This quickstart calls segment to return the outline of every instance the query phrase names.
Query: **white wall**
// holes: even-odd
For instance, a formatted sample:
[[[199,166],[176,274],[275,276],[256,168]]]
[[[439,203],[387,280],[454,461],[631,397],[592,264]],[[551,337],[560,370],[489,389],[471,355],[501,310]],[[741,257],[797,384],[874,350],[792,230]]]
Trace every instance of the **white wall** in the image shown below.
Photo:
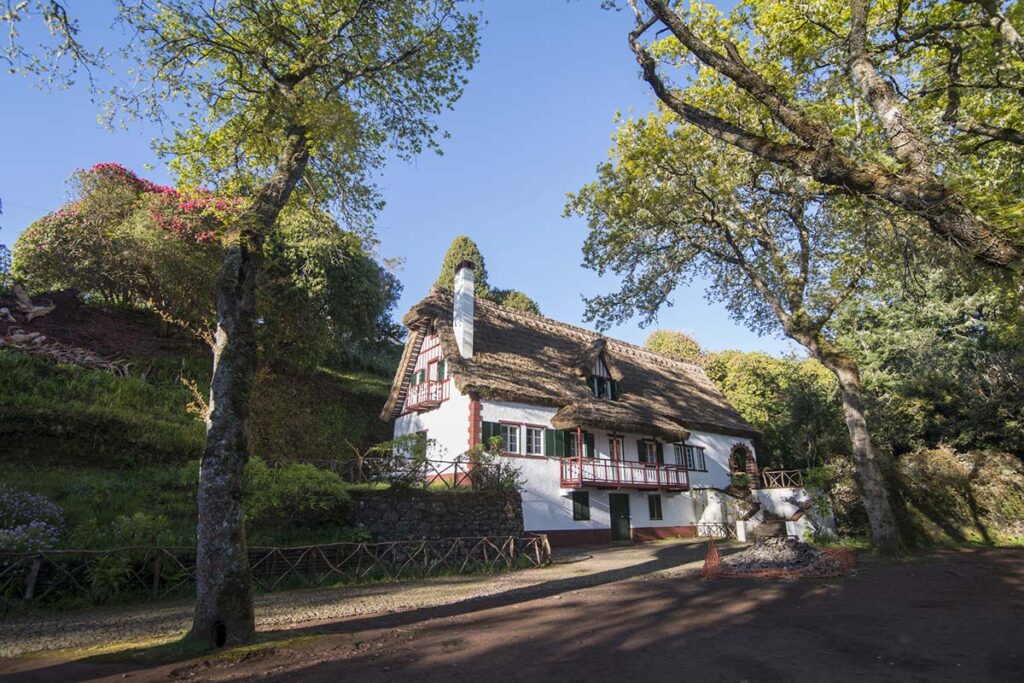
[[[469,446],[469,412],[470,398],[456,389],[451,379],[450,398],[440,404],[437,408],[421,413],[414,412],[401,415],[395,420],[394,427],[395,437],[427,430],[427,438],[434,441],[432,448],[428,455],[432,460],[451,460],[467,451]]]
[[[499,460],[519,467],[522,476],[524,523],[526,530],[577,530],[610,528],[609,490],[589,489],[591,520],[573,521],[571,490],[560,488],[560,457],[505,457]],[[674,492],[623,490],[614,492],[629,494],[632,527],[656,527],[687,526],[702,522],[723,521],[722,501],[715,491]],[[435,445],[430,457],[436,460],[451,460],[468,449],[470,400],[452,385],[450,398],[435,409],[421,413],[408,413],[395,419],[394,436],[426,430]],[[753,444],[748,439],[695,431],[686,443],[704,447],[707,472],[690,472],[691,486],[696,489],[724,488],[729,485],[728,457],[734,445],[741,442],[753,452]],[[483,421],[542,425],[549,428],[557,409],[510,402],[481,400],[481,414]],[[623,440],[625,461],[639,461],[638,441],[651,435],[625,434]],[[591,429],[594,435],[596,458],[610,459],[609,432]],[[651,493],[661,495],[663,520],[650,520],[648,498]],[[674,463],[673,444],[664,444],[665,463]]]
[[[589,489],[590,495],[591,520],[573,521],[571,490],[560,488],[560,457],[503,457],[502,461],[519,466],[524,484],[523,499],[524,521],[526,530],[608,529],[610,525],[608,490]],[[624,489],[614,492],[629,494],[631,523],[633,527],[661,527],[695,525],[704,506],[694,504],[693,496],[688,492],[644,491]],[[751,440],[695,431],[687,443],[704,447],[708,472],[691,472],[691,487],[726,487],[729,483],[728,460],[731,449],[737,443],[742,443],[754,452]],[[482,405],[482,420],[494,422],[514,422],[549,427],[557,409],[509,402],[483,400]],[[651,435],[624,434],[624,460],[639,462],[638,441]],[[588,430],[594,434],[596,457],[610,460],[609,431]],[[649,494],[659,494],[662,499],[662,520],[650,520],[648,500]],[[675,462],[671,444],[664,444],[665,463]]]
[[[762,505],[763,510],[779,517],[788,518],[799,510],[798,506],[786,500],[795,496],[798,501],[804,501],[810,497],[804,488],[771,488],[769,489],[757,489],[753,491],[754,500]],[[797,520],[787,521],[786,526],[787,534],[804,540],[814,533],[811,517],[812,512],[807,512]],[[828,536],[836,534],[834,518],[831,514],[820,521]]]

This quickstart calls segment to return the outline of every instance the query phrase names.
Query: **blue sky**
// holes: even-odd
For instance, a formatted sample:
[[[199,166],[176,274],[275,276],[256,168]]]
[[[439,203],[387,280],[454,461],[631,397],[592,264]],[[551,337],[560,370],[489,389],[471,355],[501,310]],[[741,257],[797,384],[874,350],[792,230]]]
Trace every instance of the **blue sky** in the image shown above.
[[[650,91],[641,80],[625,39],[632,17],[600,9],[598,0],[486,0],[478,4],[487,23],[482,33],[481,56],[462,100],[440,122],[452,137],[444,144],[444,156],[425,154],[410,163],[396,161],[387,167],[379,181],[387,204],[377,223],[381,257],[405,257],[399,275],[405,287],[400,313],[425,294],[435,277],[445,250],[455,234],[468,234],[480,245],[493,286],[520,289],[535,299],[546,316],[579,324],[585,308],[581,297],[614,290],[615,277],[600,278],[580,266],[586,227],[582,220],[562,218],[566,195],[594,178],[594,168],[607,157],[615,111],[644,113],[654,105]],[[31,221],[67,200],[67,178],[75,169],[115,160],[158,182],[169,182],[169,175],[148,144],[160,131],[151,126],[135,125],[130,131],[108,132],[96,123],[98,109],[82,86],[56,93],[42,91],[23,78],[0,74],[0,194],[5,212],[0,217],[0,243],[9,245]],[[731,320],[721,305],[706,303],[702,286],[697,284],[674,293],[674,306],[663,310],[656,327],[689,331],[706,349],[764,350],[775,354],[795,348],[780,338],[758,336]],[[85,41],[114,40],[101,3],[72,2],[71,9],[81,12]],[[635,321],[608,331],[610,335],[640,344],[652,328],[642,330]]]

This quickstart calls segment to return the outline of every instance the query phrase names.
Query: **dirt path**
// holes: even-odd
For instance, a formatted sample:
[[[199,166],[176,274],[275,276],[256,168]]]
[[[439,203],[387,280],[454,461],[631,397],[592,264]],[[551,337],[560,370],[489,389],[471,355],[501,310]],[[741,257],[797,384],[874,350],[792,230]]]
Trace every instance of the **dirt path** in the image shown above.
[[[673,569],[663,566],[671,554],[684,561],[694,546],[662,545],[644,547],[654,558],[633,566],[547,580],[478,599],[387,614],[353,617],[277,633],[277,642],[248,652],[214,656],[196,661],[148,668],[94,660],[76,662],[0,661],[0,680],[153,680],[374,681],[587,681],[861,681],[865,680],[958,681],[1020,680],[1024,659],[1024,550],[1015,549],[943,551],[921,560],[902,563],[863,562],[855,576],[829,581],[760,582],[745,580],[702,580],[689,568]],[[603,553],[592,560],[615,566]],[[562,573],[585,563],[552,569]]]
[[[566,581],[566,586],[583,586],[592,581],[600,581],[675,568],[682,564],[699,562],[703,556],[704,543],[675,542],[608,548],[596,552],[575,551],[556,554],[554,566],[495,575],[461,576],[420,581],[347,588],[291,591],[260,596],[257,601],[258,629],[265,631],[357,616],[441,606],[516,590],[526,590],[555,580]],[[11,657],[43,650],[85,647],[98,644],[158,638],[183,634],[191,623],[193,602],[181,602],[101,610],[82,610],[0,622],[0,657]]]

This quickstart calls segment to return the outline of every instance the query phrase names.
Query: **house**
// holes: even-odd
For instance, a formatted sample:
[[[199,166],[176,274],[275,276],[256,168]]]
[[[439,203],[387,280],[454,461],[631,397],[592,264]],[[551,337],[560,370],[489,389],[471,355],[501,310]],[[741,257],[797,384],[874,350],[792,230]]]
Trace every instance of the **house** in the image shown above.
[[[684,362],[572,325],[509,309],[474,297],[472,263],[459,265],[452,292],[435,288],[402,319],[410,333],[382,418],[393,419],[395,436],[417,433],[426,436],[432,445],[429,458],[441,460],[464,454],[470,447],[500,436],[503,448],[499,461],[517,464],[522,474],[524,530],[548,534],[553,546],[693,536],[705,529],[734,524],[744,507],[723,492],[738,471],[758,482],[757,431],[739,415],[698,365]],[[790,517],[798,507],[786,508],[784,488],[762,496],[764,504]]]

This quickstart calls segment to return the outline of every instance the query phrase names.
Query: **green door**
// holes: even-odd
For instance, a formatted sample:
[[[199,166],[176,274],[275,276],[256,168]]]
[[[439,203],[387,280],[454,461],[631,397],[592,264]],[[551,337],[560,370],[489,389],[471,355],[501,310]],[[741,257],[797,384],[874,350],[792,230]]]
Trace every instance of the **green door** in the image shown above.
[[[611,522],[611,537],[613,541],[626,541],[631,540],[630,517],[629,498],[628,494],[617,494],[613,493],[609,495],[609,503]]]

